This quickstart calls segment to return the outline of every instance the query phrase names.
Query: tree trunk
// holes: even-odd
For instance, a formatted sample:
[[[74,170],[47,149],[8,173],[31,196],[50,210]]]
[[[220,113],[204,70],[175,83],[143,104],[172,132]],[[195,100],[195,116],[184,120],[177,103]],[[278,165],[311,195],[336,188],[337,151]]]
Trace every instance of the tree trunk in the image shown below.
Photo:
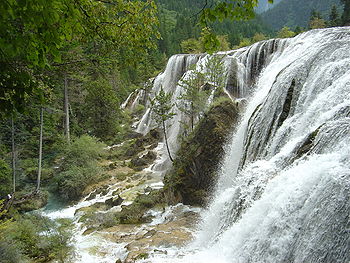
[[[166,146],[169,157],[169,159],[172,161],[170,162],[174,162],[174,161],[171,155],[169,148],[167,137],[165,123],[165,121],[162,121],[163,126],[163,130],[165,139]]]
[[[37,184],[35,192],[36,193],[39,191],[40,187],[41,178],[42,164],[42,153],[43,135],[43,108],[41,108],[40,111],[40,130],[39,147],[39,154],[38,167]]]
[[[70,126],[69,111],[69,107],[68,90],[68,83],[67,76],[65,76],[64,83],[64,106],[65,120],[64,125],[65,135],[68,143],[70,143]]]
[[[16,189],[16,161],[15,144],[15,133],[14,120],[12,116],[11,121],[11,132],[12,150],[12,165],[13,183],[13,194],[15,193]]]

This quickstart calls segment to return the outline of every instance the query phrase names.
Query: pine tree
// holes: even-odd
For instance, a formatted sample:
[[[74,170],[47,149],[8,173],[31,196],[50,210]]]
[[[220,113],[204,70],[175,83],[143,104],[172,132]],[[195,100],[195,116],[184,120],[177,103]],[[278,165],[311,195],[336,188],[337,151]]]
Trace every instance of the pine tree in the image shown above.
[[[344,5],[343,13],[341,19],[342,26],[343,25],[350,25],[350,0],[342,0],[342,2]]]
[[[172,94],[170,93],[166,93],[161,87],[161,89],[155,97],[151,102],[152,110],[155,115],[153,115],[157,123],[162,126],[163,134],[164,132],[164,137],[169,158],[172,162],[174,161],[171,155],[171,153],[169,147],[166,129],[166,121],[167,121],[171,119],[176,115],[172,110],[174,103],[171,102]]]
[[[208,98],[208,91],[202,89],[204,82],[204,74],[198,70],[194,69],[184,78],[178,84],[183,88],[183,92],[178,98],[179,102],[177,106],[179,110],[189,117],[190,123],[191,131],[193,131],[196,120],[199,116],[201,112],[203,112],[206,106]]]
[[[329,26],[334,27],[339,25],[340,23],[339,19],[339,15],[336,5],[333,5],[329,16]]]

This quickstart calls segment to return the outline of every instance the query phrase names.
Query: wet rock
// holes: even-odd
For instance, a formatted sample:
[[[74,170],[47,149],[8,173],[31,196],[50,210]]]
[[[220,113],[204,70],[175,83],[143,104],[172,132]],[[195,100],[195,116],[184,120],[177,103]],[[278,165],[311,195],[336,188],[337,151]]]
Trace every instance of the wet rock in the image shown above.
[[[144,190],[145,193],[148,193],[152,191],[152,188],[149,186],[147,186]]]
[[[91,194],[87,197],[86,201],[87,199],[88,201],[94,199],[95,198],[97,194],[95,190],[94,192],[90,193]]]
[[[149,231],[142,237],[145,238],[149,238],[155,235],[156,233],[156,229],[155,231],[154,229]]]
[[[111,198],[106,200],[105,203],[108,207],[112,207],[121,205],[124,199],[122,198],[118,195],[116,198],[114,197]]]
[[[132,139],[139,138],[143,136],[142,134],[134,131],[130,131],[126,136],[127,139]]]
[[[162,192],[158,190],[159,191],[153,191],[147,195],[143,194],[138,196],[131,205],[127,206],[122,206],[122,211],[117,213],[116,213],[115,217],[117,222],[121,224],[138,224],[148,222],[151,220],[147,217],[143,217],[144,213],[151,208],[164,202],[164,200]]]
[[[155,152],[151,151],[148,151],[146,155],[144,155],[141,157],[137,157],[132,159],[131,162],[131,167],[132,167],[137,170],[141,170],[145,168],[145,167],[149,165],[155,160],[157,156]]]
[[[122,189],[118,189],[112,192],[113,197],[114,196],[116,196],[120,194],[121,190]]]
[[[117,162],[115,162],[108,165],[109,170],[112,170],[118,167],[119,166]]]
[[[153,138],[157,140],[160,140],[161,138],[161,134],[159,129],[155,128],[155,129],[150,130],[149,135]]]
[[[83,233],[84,237],[86,235],[88,235],[95,231],[97,229],[93,228],[87,228]]]
[[[32,194],[31,196],[23,197],[19,194],[16,197],[19,199],[14,204],[18,211],[23,212],[27,212],[39,209],[43,207],[47,204],[48,200],[48,195],[49,195],[47,191],[40,191],[36,194]]]

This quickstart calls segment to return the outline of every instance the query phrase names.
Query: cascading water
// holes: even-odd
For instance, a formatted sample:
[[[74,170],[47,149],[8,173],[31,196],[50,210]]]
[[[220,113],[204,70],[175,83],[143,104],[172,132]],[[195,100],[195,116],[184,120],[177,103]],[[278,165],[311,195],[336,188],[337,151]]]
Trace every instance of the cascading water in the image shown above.
[[[167,256],[157,255],[144,262],[239,263],[252,262],[350,262],[350,235],[349,231],[350,191],[350,27],[344,27],[310,31],[288,40],[262,42],[247,49],[235,52],[235,57],[239,53],[246,53],[245,60],[237,60],[236,64],[247,68],[241,80],[248,87],[255,82],[256,93],[249,100],[245,114],[228,148],[212,203],[204,213],[196,238],[185,250],[175,253],[169,252]]]
[[[234,98],[245,98],[252,92],[250,88],[263,68],[270,60],[274,56],[281,53],[287,41],[283,40],[271,40],[257,43],[248,48],[240,48],[242,49],[226,52],[221,52],[215,55],[222,56],[226,73],[226,81],[225,90],[229,97]],[[175,105],[183,91],[183,87],[179,84],[179,80],[189,78],[193,73],[191,66],[195,67],[197,71],[204,73],[208,72],[207,62],[211,55],[198,54],[200,55],[174,55],[169,60],[165,71],[156,77],[153,81],[152,87],[148,95],[148,99],[143,99],[146,103],[146,110],[137,126],[136,131],[140,133],[145,134],[155,127],[156,123],[152,118],[152,113],[149,101],[158,93],[161,88],[168,93],[172,93],[172,103]],[[183,123],[188,123],[188,117],[175,106],[172,111],[177,115],[170,121],[168,121],[168,141],[172,155],[175,155],[179,147],[179,136],[183,130]],[[152,169],[161,173],[165,173],[171,164],[163,144],[158,147],[161,157],[157,162]],[[145,96],[144,91],[140,91],[131,105],[135,105],[138,99]],[[131,94],[123,105],[130,104]],[[213,100],[209,99],[208,104]],[[211,81],[207,80],[208,84]]]

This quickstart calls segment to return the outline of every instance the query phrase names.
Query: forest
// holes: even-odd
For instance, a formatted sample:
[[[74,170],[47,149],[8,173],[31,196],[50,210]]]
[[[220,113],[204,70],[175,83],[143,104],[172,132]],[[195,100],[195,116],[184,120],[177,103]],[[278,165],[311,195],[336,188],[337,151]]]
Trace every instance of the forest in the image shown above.
[[[85,196],[92,186],[110,179],[109,166],[104,164],[114,158],[124,164],[132,148],[146,146],[134,144],[139,135],[135,134],[135,122],[139,121],[147,109],[147,103],[139,103],[134,109],[122,106],[130,94],[150,91],[150,81],[164,71],[168,61],[174,54],[197,54],[198,58],[202,55],[242,48],[263,40],[274,38],[290,38],[309,30],[350,25],[350,0],[319,1],[319,6],[311,3],[300,12],[300,1],[284,0],[262,14],[254,14],[257,0],[220,1],[162,0],[129,1],[119,0],[32,0],[28,1],[9,0],[0,2],[0,235],[0,262],[69,262],[75,253],[71,242],[74,222],[69,219],[52,220],[39,213],[32,212],[47,206],[64,207],[74,205]],[[210,96],[208,92],[199,92],[207,78],[212,86],[224,88],[218,75],[224,75],[221,61],[213,59],[204,66],[210,69],[203,75],[199,72],[193,79],[189,78],[181,83],[187,93],[179,97],[187,107],[171,104],[168,93],[161,89],[150,103],[154,112],[158,117],[158,125],[168,147],[165,123],[174,117],[170,108],[176,107],[191,120],[182,139],[183,144],[196,137],[195,122],[205,116],[210,116],[209,107],[204,105]],[[120,151],[111,153],[109,147],[124,144]],[[150,196],[140,198],[139,203],[151,203]],[[180,163],[175,159],[174,167],[182,167]],[[215,104],[227,103],[221,98]],[[174,161],[168,148],[170,159]]]

